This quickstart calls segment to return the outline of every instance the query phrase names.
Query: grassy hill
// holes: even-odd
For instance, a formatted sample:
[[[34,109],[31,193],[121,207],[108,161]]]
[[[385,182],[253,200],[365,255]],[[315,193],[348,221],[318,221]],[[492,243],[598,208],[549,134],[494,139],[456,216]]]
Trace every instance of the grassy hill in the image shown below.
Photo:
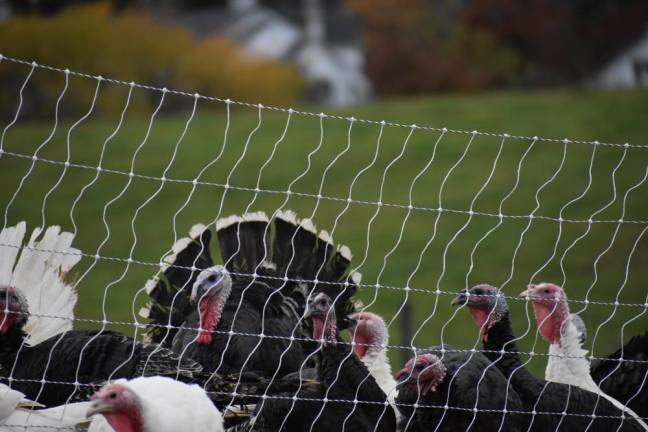
[[[619,220],[626,190],[639,183],[625,198],[625,220],[648,220],[646,205],[648,182],[642,183],[648,161],[648,148],[628,148],[527,140],[384,126],[373,124],[307,116],[232,106],[228,120],[223,104],[200,101],[191,122],[191,100],[167,95],[153,122],[151,117],[160,94],[137,89],[118,130],[119,116],[93,116],[75,124],[85,113],[72,113],[54,129],[54,101],[25,100],[23,113],[36,103],[51,104],[51,118],[36,122],[19,119],[4,135],[4,150],[13,153],[0,156],[0,207],[10,225],[26,219],[31,227],[54,223],[77,232],[76,245],[88,254],[132,259],[138,262],[84,258],[79,265],[79,298],[77,316],[92,320],[133,321],[146,296],[140,289],[157,268],[143,263],[157,263],[178,236],[183,236],[193,224],[248,210],[263,210],[270,213],[281,206],[313,218],[318,227],[333,233],[335,241],[349,245],[366,283],[388,288],[364,287],[361,299],[390,322],[393,344],[425,346],[443,341],[458,347],[471,347],[479,341],[467,312],[450,307],[451,292],[483,281],[502,286],[508,295],[517,295],[531,281],[562,282],[571,298],[593,302],[571,304],[572,311],[580,310],[589,328],[589,346],[597,356],[615,350],[624,338],[648,328],[647,308],[613,304],[646,302],[648,236],[638,239],[646,225],[637,223],[573,223],[526,217],[536,209],[534,215],[587,221],[595,211],[595,220]],[[465,96],[440,96],[373,103],[336,114],[413,124],[559,138],[564,137],[646,145],[648,92],[561,91],[503,92]],[[547,345],[537,338],[531,308],[522,301],[509,301],[523,349],[545,354]],[[399,332],[402,316],[410,310],[415,338],[401,341]],[[31,156],[40,145],[39,157],[57,162],[32,161]],[[531,364],[538,372],[546,359],[535,357]],[[498,215],[500,208],[505,217],[467,213],[471,210]],[[125,102],[128,89],[113,86],[109,91],[122,92]],[[132,325],[116,325],[123,332],[134,333]],[[148,110],[137,101],[155,101]],[[101,112],[101,91],[94,110]],[[195,190],[190,182],[202,172]],[[93,327],[99,324],[91,321],[77,324]],[[392,352],[395,363],[402,350]],[[96,177],[99,160],[104,170]],[[88,109],[93,96],[88,91]],[[12,118],[1,118],[2,126]]]

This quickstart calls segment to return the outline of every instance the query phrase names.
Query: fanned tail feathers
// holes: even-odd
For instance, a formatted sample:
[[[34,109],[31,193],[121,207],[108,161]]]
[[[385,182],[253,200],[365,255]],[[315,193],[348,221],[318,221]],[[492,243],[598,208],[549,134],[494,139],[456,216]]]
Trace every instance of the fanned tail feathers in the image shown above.
[[[296,313],[303,312],[308,295],[315,290],[326,292],[335,302],[341,330],[346,327],[345,317],[356,310],[352,298],[358,287],[358,273],[347,274],[351,261],[351,253],[348,247],[340,245],[336,247],[328,233],[322,230],[318,235],[314,223],[309,219],[299,220],[292,210],[277,211],[273,224],[264,212],[255,212],[221,218],[215,223],[222,260],[234,279],[249,279],[255,272],[258,276],[256,281],[280,290],[283,295],[293,299]],[[177,330],[194,308],[189,301],[190,292],[196,277],[201,270],[214,265],[210,252],[211,231],[202,225],[196,225],[191,231],[190,237],[179,239],[172,248],[173,253],[163,260],[167,265],[162,274],[149,280],[145,287],[151,300],[148,305],[140,310],[140,315],[149,319],[152,324],[147,332],[151,342],[170,344]]]
[[[20,222],[16,226],[3,229],[0,238],[0,284],[14,286],[26,297],[29,308],[30,316],[25,328],[28,335],[27,344],[35,345],[55,335],[72,329],[77,295],[72,285],[66,281],[66,276],[81,259],[81,251],[71,246],[75,235],[64,231],[58,226],[49,226],[38,241],[42,232],[41,228],[34,229],[25,247],[21,247],[26,230],[26,222]]]
[[[228,270],[239,277],[243,274],[253,274],[267,258],[270,242],[269,238],[270,230],[268,217],[263,211],[253,213],[247,213],[241,216],[234,215],[217,220],[217,234],[222,258]]]
[[[140,309],[140,316],[149,319],[152,325],[148,327],[147,332],[149,339],[153,342],[169,346],[179,326],[184,322],[186,317],[193,309],[189,299],[193,284],[200,271],[214,264],[210,252],[211,231],[201,224],[193,226],[190,232],[190,237],[181,238],[173,245],[171,254],[164,258],[165,267],[162,276],[156,276],[146,282],[145,289],[151,299],[145,308]],[[170,324],[172,328],[165,328]]]
[[[347,326],[343,320],[349,313],[354,313],[355,308],[351,299],[357,290],[359,274],[346,275],[351,262],[351,251],[347,246],[341,245],[336,246],[328,232],[321,230],[319,234],[311,219],[298,219],[294,211],[288,210],[281,210],[276,213],[272,226],[266,214],[262,212],[249,213],[241,216],[234,215],[218,220],[217,229],[222,258],[237,279],[255,273],[260,276],[259,280],[277,289],[281,289],[282,294],[295,300],[301,312],[305,306],[306,299],[313,290],[326,292],[336,303],[336,311],[343,329]]]

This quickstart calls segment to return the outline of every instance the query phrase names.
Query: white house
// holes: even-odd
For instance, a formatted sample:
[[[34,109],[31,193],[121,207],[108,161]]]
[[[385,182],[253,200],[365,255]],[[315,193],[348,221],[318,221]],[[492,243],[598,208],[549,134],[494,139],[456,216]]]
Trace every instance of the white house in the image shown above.
[[[592,85],[599,88],[625,88],[648,87],[648,29],[636,42],[619,54],[598,73],[592,80]]]
[[[321,0],[302,0],[302,22],[298,23],[269,8],[259,4],[256,0],[228,0],[229,15],[221,31],[245,48],[256,55],[288,61],[296,65],[306,81],[309,99],[331,106],[346,106],[364,102],[370,97],[371,91],[370,81],[364,72],[364,53],[360,43],[351,39],[335,38],[333,33],[327,35],[326,26],[327,13]]]

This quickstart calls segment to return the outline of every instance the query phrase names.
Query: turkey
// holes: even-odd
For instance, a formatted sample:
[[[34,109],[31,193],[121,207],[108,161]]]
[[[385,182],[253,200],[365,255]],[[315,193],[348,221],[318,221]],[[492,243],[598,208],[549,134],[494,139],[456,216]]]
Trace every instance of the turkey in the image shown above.
[[[26,230],[26,222],[20,222],[16,226],[4,228],[0,233],[0,285],[16,287],[22,293],[30,307],[30,316],[24,327],[26,335],[25,344],[36,345],[53,336],[72,329],[77,295],[72,285],[67,281],[69,273],[81,257],[81,251],[70,246],[75,235],[61,230],[59,226],[50,226],[43,233],[41,228],[34,229],[26,245],[22,245]],[[42,232],[42,238],[38,240]]]
[[[522,404],[518,395],[512,387],[507,390],[507,378],[481,353],[458,352],[448,345],[425,350],[408,361],[397,376],[399,381],[397,403],[403,415],[401,429],[416,432],[431,431],[448,432],[473,430],[477,431],[523,431],[521,416],[509,413],[504,416],[504,410],[521,412]]]
[[[307,299],[313,290],[325,292],[335,299],[336,310],[342,318],[339,327],[348,327],[347,315],[355,310],[351,299],[357,288],[358,275],[354,273],[346,277],[352,254],[346,246],[334,247],[328,234],[324,230],[318,235],[310,219],[298,220],[293,211],[278,211],[273,225],[262,211],[217,220],[216,228],[223,265],[215,265],[210,254],[211,231],[200,224],[193,227],[189,238],[180,239],[173,247],[173,254],[164,260],[169,264],[162,276],[157,276],[147,283],[147,288],[151,301],[140,313],[151,322],[149,336],[152,340],[198,361],[209,371],[227,374],[257,371],[268,377],[280,376],[299,370],[306,356],[315,346],[300,340],[309,336],[301,322]]]
[[[635,335],[622,347],[608,356],[593,363],[591,367],[591,376],[602,390],[635,411],[639,415],[645,419],[648,418],[648,331],[640,335]],[[632,361],[620,361],[620,359],[626,359]]]
[[[353,314],[350,317],[354,324],[349,330],[352,336],[352,344],[355,354],[360,358],[385,394],[394,410],[396,416],[396,420],[400,423],[401,415],[395,404],[395,400],[397,393],[396,389],[397,383],[392,374],[391,367],[387,357],[387,350],[389,339],[389,335],[387,327],[384,321],[380,316],[373,313],[364,311]]]
[[[47,406],[61,405],[69,401],[85,401],[98,386],[108,379],[146,375],[167,375],[192,382],[198,379],[203,369],[199,364],[187,358],[181,358],[171,350],[152,345],[140,343],[118,333],[106,330],[70,330],[33,345],[26,344],[25,327],[29,318],[29,309],[26,299],[19,290],[13,287],[0,286],[0,309],[2,313],[0,329],[0,366],[3,380],[11,380],[12,388],[21,391],[31,399]],[[75,388],[77,378],[80,385]]]
[[[500,370],[509,381],[513,389],[518,393],[525,412],[525,429],[541,431],[553,430],[632,431],[644,430],[638,422],[625,418],[624,413],[607,400],[594,393],[570,385],[545,381],[534,376],[525,368],[521,360],[513,334],[506,300],[497,288],[485,284],[461,291],[453,300],[453,305],[466,305],[481,334],[486,355]]]
[[[317,373],[320,384],[318,388],[283,394],[266,399],[258,406],[250,422],[237,426],[237,431],[320,431],[327,432],[345,430],[350,432],[361,431],[394,431],[396,426],[394,411],[388,402],[386,396],[362,362],[339,337],[338,333],[336,312],[331,298],[324,293],[319,292],[308,301],[307,316],[311,322],[313,340],[320,341],[320,346],[316,353],[317,361]],[[363,401],[354,405],[353,400]]]
[[[87,411],[87,416],[102,415],[116,432],[175,432],[179,431],[196,432],[224,432],[222,414],[214,405],[201,387],[180,382],[167,377],[139,377],[131,380],[121,379],[106,385],[91,397],[92,402]]]
[[[536,320],[540,333],[550,344],[548,361],[545,374],[545,378],[549,381],[577,386],[591,392],[599,394],[620,409],[626,412],[629,417],[633,417],[648,431],[648,426],[639,418],[635,412],[611,396],[601,391],[590,374],[590,365],[585,356],[587,352],[582,347],[581,337],[584,333],[584,329],[579,330],[575,323],[577,319],[570,315],[566,294],[562,288],[554,284],[548,283],[543,283],[536,285],[531,285],[519,295],[532,300]]]

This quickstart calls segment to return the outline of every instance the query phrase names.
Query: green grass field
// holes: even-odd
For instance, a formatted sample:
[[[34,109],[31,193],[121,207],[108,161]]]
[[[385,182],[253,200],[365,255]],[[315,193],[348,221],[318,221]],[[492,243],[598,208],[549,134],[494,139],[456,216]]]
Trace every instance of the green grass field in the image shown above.
[[[378,147],[380,125],[329,119],[304,116],[282,113],[232,106],[226,138],[226,112],[221,104],[201,101],[174,156],[174,149],[191,114],[191,100],[167,96],[146,137],[154,106],[131,105],[118,132],[105,144],[100,175],[92,168],[98,166],[104,144],[119,123],[119,116],[91,116],[71,128],[84,112],[73,113],[53,131],[55,100],[37,103],[51,103],[51,118],[38,121],[19,120],[4,136],[4,150],[13,153],[0,156],[0,205],[10,225],[26,219],[31,227],[54,223],[77,232],[76,246],[89,254],[157,263],[178,236],[184,236],[193,224],[240,212],[262,210],[271,213],[281,206],[313,218],[318,227],[333,233],[335,241],[349,245],[366,284],[413,288],[409,293],[400,289],[364,287],[361,300],[390,321],[393,345],[411,345],[398,337],[403,307],[411,308],[416,336],[410,343],[422,347],[443,341],[460,348],[477,344],[477,333],[466,312],[450,307],[451,292],[483,281],[502,286],[508,295],[518,295],[530,280],[562,282],[571,298],[611,304],[572,303],[572,311],[580,310],[589,328],[589,348],[598,356],[615,350],[624,338],[648,328],[647,308],[612,304],[617,298],[620,303],[645,303],[647,291],[648,236],[638,239],[646,225],[633,223],[561,223],[538,219],[468,215],[467,210],[499,214],[524,216],[540,205],[534,214],[558,218],[563,207],[562,218],[585,220],[609,203],[594,220],[619,220],[626,191],[643,179],[648,161],[648,149],[540,142],[492,137],[384,127]],[[384,101],[357,107],[340,114],[402,123],[527,135],[648,144],[648,92],[598,92],[560,90],[517,93],[502,92],[465,96],[442,96]],[[146,296],[140,288],[158,269],[153,265],[84,258],[78,267],[79,277],[77,315],[82,318],[131,322]],[[523,349],[546,353],[547,343],[537,338],[531,308],[522,301],[509,301]],[[627,194],[624,220],[648,220],[647,181]],[[155,100],[159,94],[136,90],[132,100]],[[31,155],[42,144],[37,156],[59,163],[32,162]],[[531,365],[539,372],[546,359],[536,356]],[[209,164],[194,191],[190,183]],[[134,333],[133,326],[117,325],[122,332]],[[154,178],[128,177],[131,166],[134,173]],[[435,211],[439,206],[464,212]],[[80,322],[76,325],[94,327],[99,323]],[[516,188],[518,165],[525,154]],[[26,100],[22,112],[29,113],[30,101]],[[4,128],[12,119],[8,117],[0,119]],[[299,194],[286,195],[287,186]],[[393,349],[394,363],[401,350]],[[63,166],[69,152],[70,167]],[[109,235],[102,219],[105,213]]]

